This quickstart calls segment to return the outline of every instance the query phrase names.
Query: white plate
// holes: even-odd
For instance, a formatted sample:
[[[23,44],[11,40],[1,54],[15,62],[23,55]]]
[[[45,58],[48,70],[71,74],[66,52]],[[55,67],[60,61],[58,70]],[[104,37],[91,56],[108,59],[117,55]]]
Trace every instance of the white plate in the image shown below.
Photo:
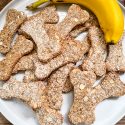
[[[39,125],[32,110],[27,106],[21,102],[16,100],[6,101],[0,99],[0,111],[9,121],[15,125]],[[96,120],[94,124],[92,125],[113,125],[117,123],[125,114],[125,96],[124,96],[117,99],[109,99],[104,101],[98,105],[95,112],[96,116]],[[29,11],[25,8],[28,4],[33,2],[35,0],[14,0],[4,8],[5,9],[1,11],[0,16],[0,28],[1,30],[5,22],[6,13],[8,9],[13,8],[23,11],[28,15],[32,15],[32,12]],[[63,95],[64,99],[63,104],[61,111],[64,117],[64,121],[63,125],[70,125],[70,124],[67,119],[67,116],[66,118],[70,105],[71,107],[73,95],[72,93],[68,93],[70,94]],[[61,20],[65,17],[66,13],[65,11],[67,10],[68,6],[63,6],[65,5],[60,6],[59,4],[58,8],[58,12],[61,17],[60,21]],[[125,74],[121,76],[121,80],[125,83]],[[22,79],[23,74],[16,75],[18,79]],[[123,44],[124,50],[125,52],[125,39]],[[83,36],[85,35],[84,33]],[[0,56],[1,58],[1,54]]]

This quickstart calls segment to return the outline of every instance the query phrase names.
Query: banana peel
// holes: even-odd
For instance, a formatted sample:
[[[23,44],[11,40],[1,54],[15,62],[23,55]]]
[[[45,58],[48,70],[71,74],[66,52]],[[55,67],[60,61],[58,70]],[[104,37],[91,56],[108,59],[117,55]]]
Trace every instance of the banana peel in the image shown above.
[[[123,33],[124,29],[124,16],[120,7],[117,2],[117,0],[49,0],[39,0],[28,6],[26,7],[31,10],[35,9],[44,3],[48,2],[55,3],[73,3],[82,5],[89,9],[97,16],[100,26],[102,29],[103,30],[106,42],[112,44],[117,44],[119,41]]]
[[[26,7],[26,8],[30,10],[34,10],[38,8],[38,7],[44,3],[49,2],[49,0],[39,0],[37,1]]]

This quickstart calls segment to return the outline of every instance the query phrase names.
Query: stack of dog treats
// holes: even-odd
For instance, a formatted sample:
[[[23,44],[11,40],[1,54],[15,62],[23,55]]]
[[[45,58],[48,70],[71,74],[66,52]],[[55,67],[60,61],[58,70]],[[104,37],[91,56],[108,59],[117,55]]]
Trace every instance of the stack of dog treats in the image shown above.
[[[61,125],[63,122],[63,117],[60,112],[60,107],[61,109],[63,99],[61,94],[74,91],[74,101],[70,109],[68,116],[70,122],[76,125],[80,123],[91,124],[95,121],[95,116],[94,111],[97,105],[104,100],[111,97],[117,97],[125,95],[125,85],[120,79],[119,73],[124,72],[125,70],[125,58],[123,54],[122,45],[122,38],[117,45],[107,45],[104,38],[104,35],[94,14],[88,11],[81,8],[80,6],[74,4],[69,7],[66,17],[59,23],[59,17],[56,10],[56,6],[49,6],[45,8],[40,12],[35,15],[28,17],[22,12],[12,9],[8,10],[6,21],[5,25],[0,33],[0,52],[5,55],[2,61],[0,61],[0,80],[4,82],[0,90],[0,98],[5,99],[10,99],[15,98],[21,100],[30,106],[34,111],[38,120],[41,125]],[[75,39],[81,32],[88,32],[86,38],[81,41]],[[21,71],[25,72],[24,75],[23,81],[16,80],[15,75]],[[100,84],[93,86],[98,78],[102,78]],[[76,66],[77,62],[81,61],[82,59],[82,65]]]

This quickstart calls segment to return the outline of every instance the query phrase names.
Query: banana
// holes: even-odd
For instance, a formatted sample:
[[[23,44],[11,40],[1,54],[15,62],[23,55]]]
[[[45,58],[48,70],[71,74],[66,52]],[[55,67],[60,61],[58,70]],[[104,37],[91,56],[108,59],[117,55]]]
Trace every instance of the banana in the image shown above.
[[[108,43],[112,43],[114,44],[118,43],[118,42],[120,39],[123,33],[124,29],[124,16],[120,7],[117,2],[117,0],[52,0],[49,2],[56,3],[74,3],[79,4],[83,6],[84,6],[89,9],[97,16],[100,26],[102,29],[104,33],[106,42]],[[38,0],[38,1],[29,6],[28,5],[28,9],[32,9],[36,8],[43,3],[47,1],[50,1],[48,0]],[[39,5],[38,3],[39,1]]]

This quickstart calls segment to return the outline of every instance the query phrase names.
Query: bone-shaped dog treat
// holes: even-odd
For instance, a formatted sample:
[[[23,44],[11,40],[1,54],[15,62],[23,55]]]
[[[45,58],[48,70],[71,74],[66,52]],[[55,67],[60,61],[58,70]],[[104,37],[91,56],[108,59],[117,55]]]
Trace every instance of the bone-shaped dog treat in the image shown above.
[[[34,69],[34,65],[33,60],[36,60],[37,58],[37,53],[34,51],[28,55],[24,56],[18,61],[13,70],[13,73],[17,73],[19,71],[32,70]]]
[[[81,33],[87,31],[90,27],[94,26],[98,26],[99,28],[99,24],[98,21],[96,17],[93,13],[90,12],[89,14],[90,16],[89,20],[86,21],[85,24],[81,24],[74,27],[70,33],[70,34],[72,37],[76,37]]]
[[[27,21],[24,21],[26,22],[22,25],[27,25],[28,23],[29,22],[31,21],[29,20],[34,20],[35,18],[40,17],[41,19],[42,20],[46,23],[51,23],[49,24],[57,23],[59,21],[59,17],[56,11],[56,7],[54,6],[47,6],[49,7],[45,7],[43,10],[36,14],[30,17],[28,17]],[[19,31],[19,33],[24,33],[22,28],[20,28]]]
[[[106,67],[108,71],[119,71],[124,72],[125,70],[125,57],[123,53],[122,38],[121,40],[118,44],[114,45],[109,45],[109,52],[106,62]]]
[[[81,99],[86,95],[87,91],[89,91],[92,87],[94,84],[96,80],[96,74],[92,71],[82,71],[78,68],[74,69],[73,69],[70,74],[70,78],[72,85],[73,83],[74,89],[74,94],[77,95],[74,99],[74,100],[77,99]]]
[[[56,11],[56,7],[53,5],[51,6],[45,7],[44,9],[35,15],[31,16],[30,18],[29,16],[29,20],[31,20],[37,17],[41,17],[44,21],[46,23],[57,23],[59,21],[59,17]]]
[[[36,69],[35,72],[36,77],[39,79],[44,79],[49,76],[52,72],[53,71],[66,64],[69,63],[75,62],[75,63],[81,59],[82,59],[83,55],[87,52],[88,52],[89,48],[89,44],[90,43],[86,42],[81,43],[72,39],[68,38],[66,39],[62,42],[63,44],[62,43],[63,49],[62,54],[58,55],[56,58],[52,59],[49,63],[45,64],[40,64],[42,63],[38,61],[34,61]]]
[[[26,25],[30,25],[30,21],[35,19],[36,18],[42,18],[40,20],[45,22],[43,23],[48,23],[53,24],[54,22],[54,24],[58,22],[59,21],[59,17],[56,11],[56,10],[55,6],[50,6],[48,7],[47,7],[37,14],[32,16],[27,19],[27,21],[25,21],[24,25],[23,23],[23,27]],[[31,38],[30,33],[29,35],[27,34],[26,33],[24,29],[22,28],[21,28],[18,30],[19,34],[22,34],[29,38]]]
[[[27,39],[23,36],[18,36],[16,40],[16,42],[12,48],[7,54],[5,58],[5,60],[4,58],[1,62],[0,60],[0,80],[8,80],[10,77],[12,73],[13,69],[15,65],[19,60],[20,58],[32,51],[33,47],[33,45],[32,41],[31,41]]]
[[[123,52],[122,45],[116,44],[118,45],[109,45],[109,54],[106,61],[106,67],[108,71],[120,71],[124,72],[125,70],[125,58],[123,54]]]
[[[41,125],[62,125],[63,121],[63,118],[59,111],[52,109],[45,104],[42,106],[43,107],[37,110],[36,111],[37,118],[40,124]]]
[[[14,34],[16,33],[19,27],[26,19],[26,15],[22,12],[20,12],[14,9],[11,9],[7,12],[6,23],[3,29],[0,33],[0,52],[4,54],[8,52],[10,49],[10,45],[13,39]]]
[[[56,29],[55,26],[51,25],[50,24],[49,30],[47,33],[44,26],[44,24],[47,20],[48,22],[48,18],[52,19],[56,17],[54,16],[58,17],[57,13],[55,9],[53,11],[52,10],[51,8],[49,9],[43,13],[41,11],[41,14],[37,14],[39,15],[32,18],[27,21],[21,26],[20,31],[21,32],[24,34],[28,34],[26,35],[31,36],[35,43],[37,47],[37,51],[38,57],[41,61],[46,62],[48,61],[59,54],[61,51],[61,46],[59,34]],[[51,11],[53,12],[47,12],[50,11]],[[50,15],[47,14],[49,13]]]
[[[67,93],[73,90],[73,86],[70,80],[69,76],[68,76],[64,85],[63,88],[62,92],[65,93]]]
[[[72,5],[71,5],[68,11],[68,13],[66,17],[65,17],[63,21],[58,24],[57,23],[57,28],[60,33],[61,37],[64,38],[68,35],[68,34],[76,25],[80,24],[84,24],[89,18],[89,13],[85,10],[81,9],[80,6],[74,4]]]
[[[32,60],[34,59],[35,60],[37,56],[36,52],[34,50],[32,53],[21,58],[17,64],[16,65],[13,71],[13,73],[15,73],[19,71],[30,70],[34,69],[34,66]],[[48,36],[51,36],[51,39],[54,40],[53,36],[53,32],[51,30],[50,32],[50,27],[53,27],[54,29],[55,24],[45,24],[45,28],[46,32],[50,35]]]
[[[35,71],[33,70],[26,70],[25,73],[23,80],[25,82],[29,82],[40,81],[36,78],[35,74]]]
[[[41,125],[47,125],[45,124],[54,125],[61,125],[62,121],[63,123],[63,118],[61,114],[57,111],[53,109],[52,109],[48,106],[47,95],[47,83],[42,81],[26,83],[21,82],[14,80],[16,79],[11,78],[8,82],[4,84],[2,88],[0,88],[0,98],[4,99],[8,99],[15,98],[20,99],[27,103],[29,105],[35,110],[37,117],[38,120]]]
[[[71,70],[72,70],[74,66],[75,65],[71,63],[69,64],[68,64],[64,66],[59,69],[54,73],[51,75],[48,81],[48,96],[49,106],[54,109],[60,109],[62,105],[63,98],[62,95],[62,91],[67,78]]]
[[[77,76],[77,73],[74,73],[74,70],[71,74],[71,79],[72,83],[74,86],[74,102],[72,108],[70,110],[69,117],[70,121],[74,124],[84,123],[87,124],[92,124],[95,120],[95,118],[94,111],[97,105],[104,100],[111,97],[117,97],[121,96],[125,94],[125,86],[120,79],[118,74],[114,72],[111,72],[106,75],[101,84],[97,85],[95,88],[91,88],[86,94],[82,94],[87,91],[87,86],[89,86],[90,85],[86,83],[86,84],[81,86],[81,83],[76,76]],[[84,80],[84,77],[80,77],[81,79],[83,78]],[[90,77],[89,75],[88,77]],[[81,88],[83,89],[80,89]]]
[[[20,99],[27,103],[29,105],[34,109],[39,108],[42,106],[43,102],[47,102],[46,97],[46,89],[47,83],[42,81],[32,82],[26,83],[15,80],[12,76],[12,78],[6,82],[0,90],[0,97],[3,99],[8,99],[15,98]]]
[[[80,6],[74,4],[72,5],[71,5],[68,11],[68,13],[66,17],[65,17],[63,21],[56,25],[56,27],[58,31],[62,37],[63,38],[65,38],[75,26],[79,24],[84,24],[82,23],[86,22],[86,19],[88,22],[89,17],[89,13],[88,15],[87,11],[81,9]],[[45,28],[46,27],[48,29],[49,29],[51,25],[55,25],[53,24],[46,24]],[[78,10],[76,11],[75,12],[75,13],[72,11],[74,10]]]
[[[87,71],[93,70],[96,74],[97,76],[101,76],[105,74],[106,72],[106,67],[105,62],[107,54],[107,49],[106,44],[104,38],[104,36],[101,30],[98,28],[94,26],[90,28],[89,31],[89,38],[91,42],[91,47],[89,51],[89,53],[87,57],[84,61],[82,66],[83,70],[89,70]]]

